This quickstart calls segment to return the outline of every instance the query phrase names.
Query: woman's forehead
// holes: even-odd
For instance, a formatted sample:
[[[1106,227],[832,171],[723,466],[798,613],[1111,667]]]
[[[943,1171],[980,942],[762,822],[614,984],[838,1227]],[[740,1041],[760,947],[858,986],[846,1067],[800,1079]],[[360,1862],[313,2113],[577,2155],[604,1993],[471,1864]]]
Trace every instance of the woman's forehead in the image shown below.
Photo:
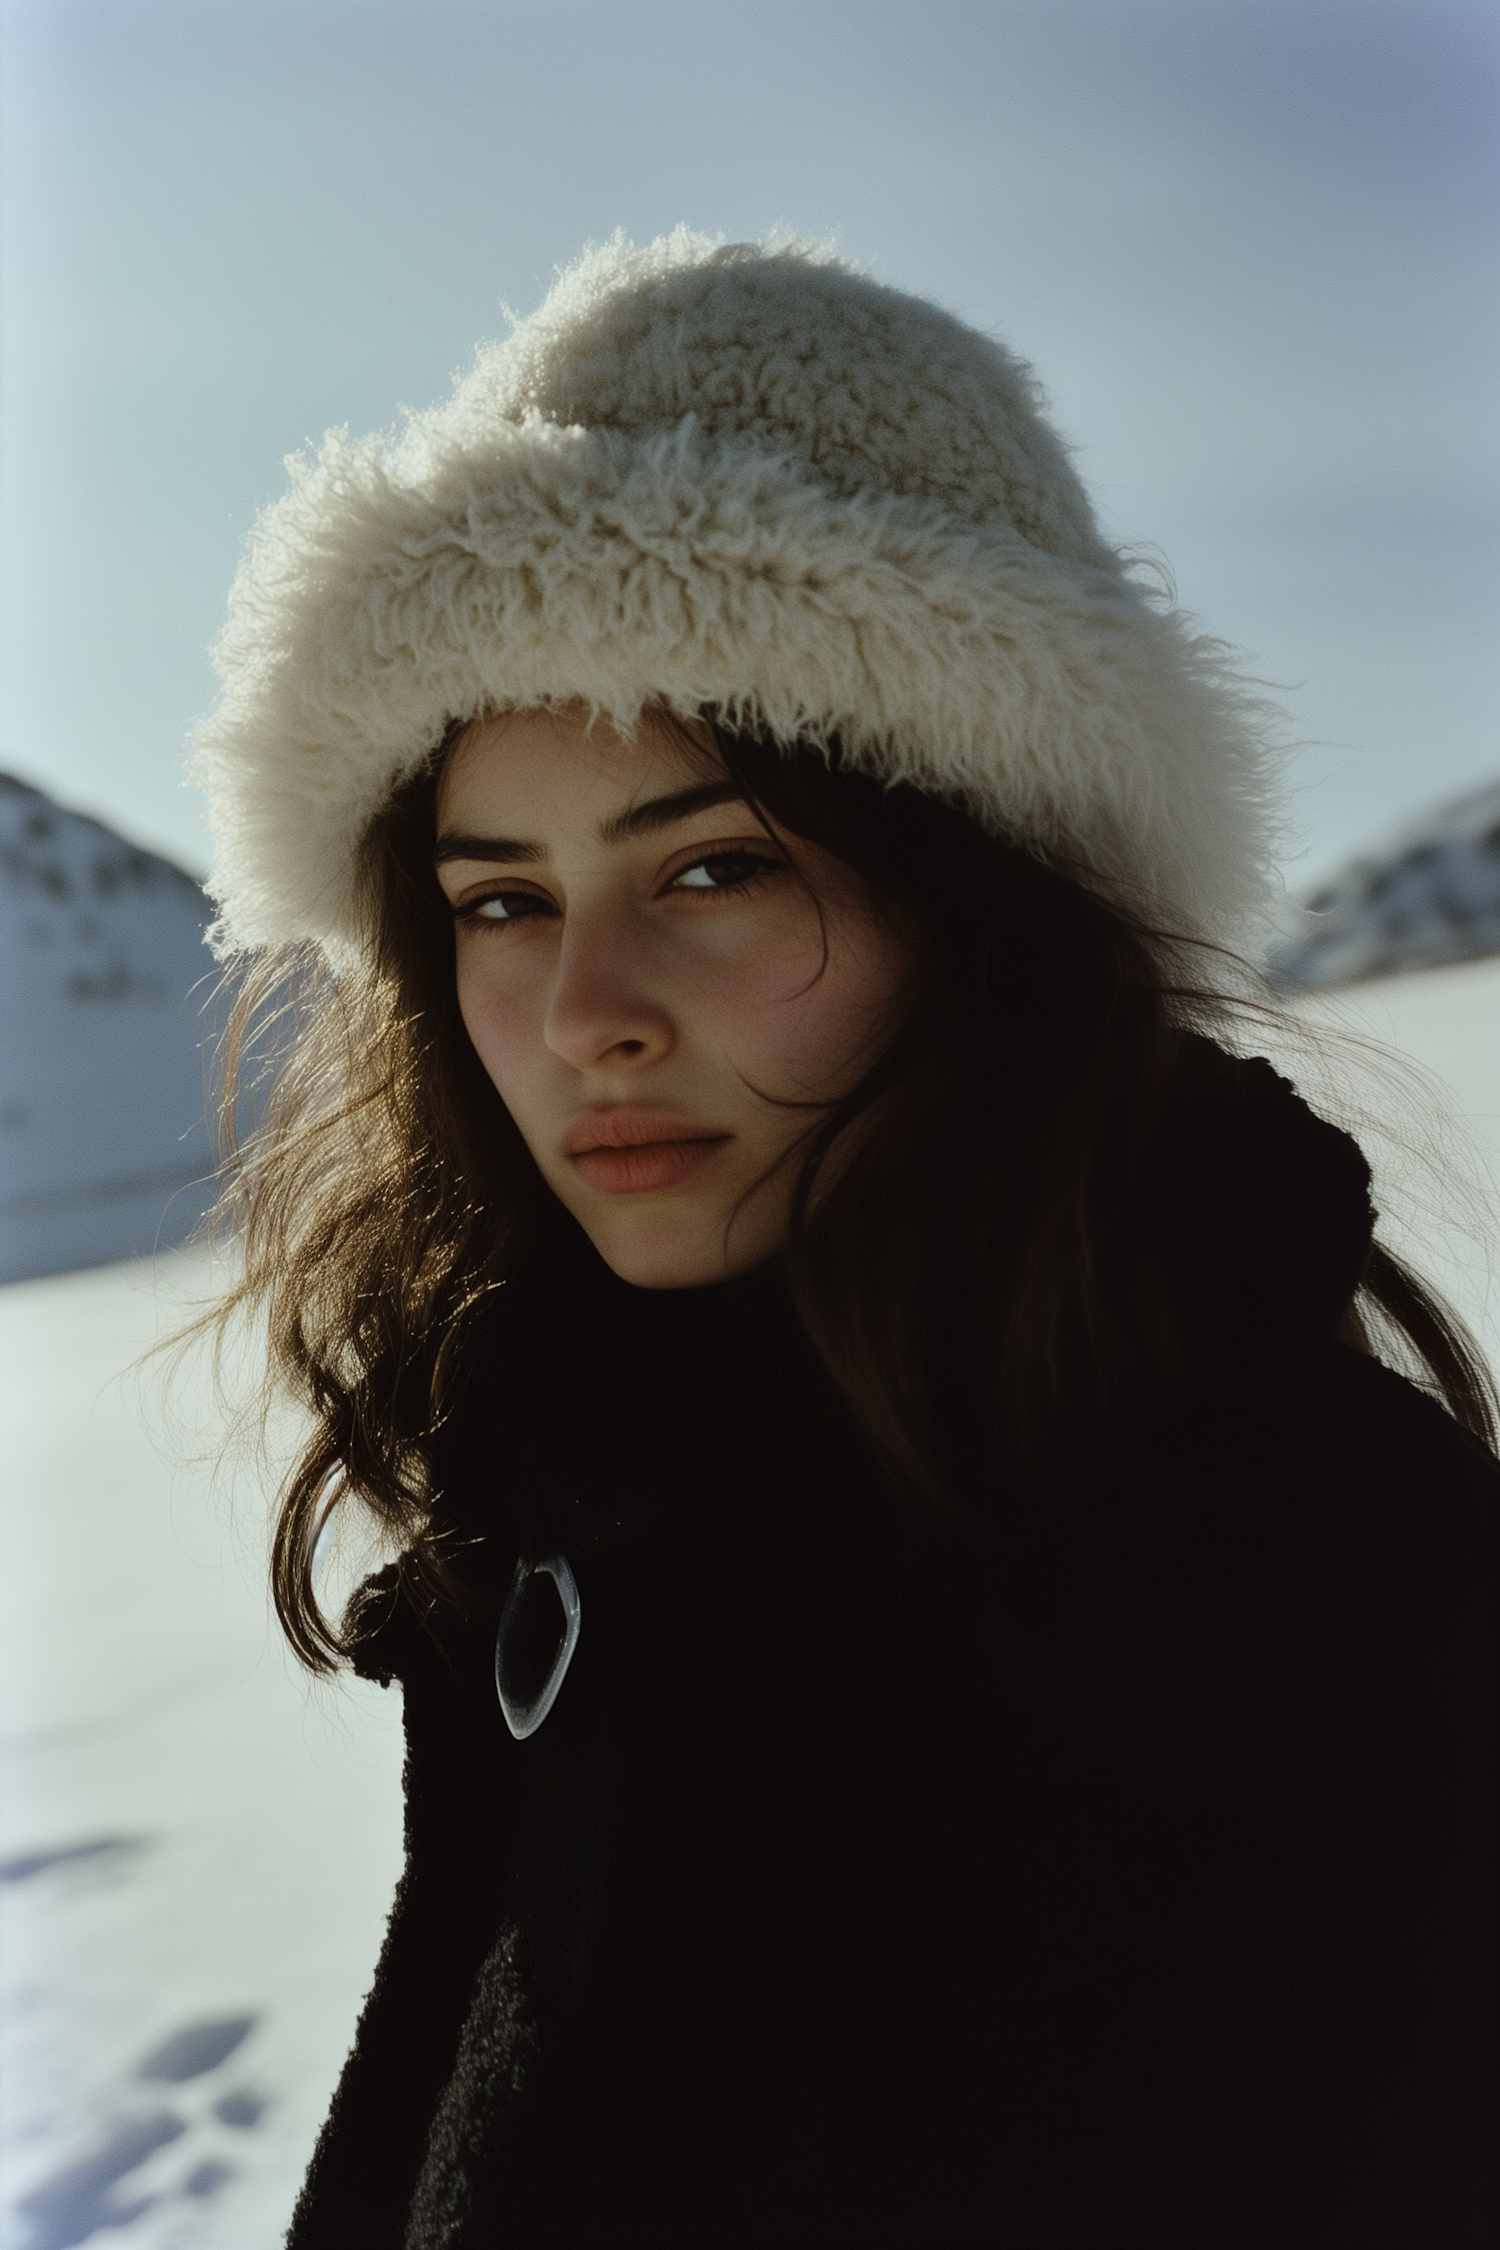
[[[438,789],[438,824],[470,826],[475,815],[502,820],[508,832],[541,832],[582,822],[595,828],[601,819],[628,809],[634,800],[703,781],[716,764],[706,739],[701,749],[689,734],[645,714],[627,739],[603,716],[591,720],[581,711],[518,711],[481,721],[460,737],[445,766]]]

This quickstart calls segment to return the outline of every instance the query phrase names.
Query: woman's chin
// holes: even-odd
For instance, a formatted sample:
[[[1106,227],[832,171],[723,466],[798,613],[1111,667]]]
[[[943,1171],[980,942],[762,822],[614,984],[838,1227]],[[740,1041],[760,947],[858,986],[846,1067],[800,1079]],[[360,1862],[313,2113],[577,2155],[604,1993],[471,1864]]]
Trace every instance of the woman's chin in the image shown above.
[[[601,1258],[620,1279],[638,1288],[668,1290],[708,1286],[734,1278],[761,1264],[778,1247],[782,1230],[781,1217],[720,1208],[675,1211],[664,1201],[652,1208],[644,1204],[572,1210]]]

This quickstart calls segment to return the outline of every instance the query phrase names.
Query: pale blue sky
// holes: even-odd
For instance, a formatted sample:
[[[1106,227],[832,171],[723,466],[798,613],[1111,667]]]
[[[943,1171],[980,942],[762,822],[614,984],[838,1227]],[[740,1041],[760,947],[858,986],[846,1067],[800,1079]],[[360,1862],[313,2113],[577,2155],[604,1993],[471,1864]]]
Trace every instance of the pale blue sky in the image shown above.
[[[529,310],[559,263],[618,226],[643,239],[680,220],[737,238],[778,226],[831,235],[882,278],[932,294],[1034,359],[1110,527],[1166,552],[1186,603],[1291,692],[1305,874],[1407,810],[1500,770],[1497,248],[1500,242],[1500,11],[1431,0],[560,0],[466,6],[322,0],[6,0],[5,43],[4,662],[0,762],[195,867],[207,856],[198,804],[178,783],[185,731],[214,693],[206,655],[244,530],[282,483],[281,457],[338,421],[365,429],[433,398],[510,305]]]

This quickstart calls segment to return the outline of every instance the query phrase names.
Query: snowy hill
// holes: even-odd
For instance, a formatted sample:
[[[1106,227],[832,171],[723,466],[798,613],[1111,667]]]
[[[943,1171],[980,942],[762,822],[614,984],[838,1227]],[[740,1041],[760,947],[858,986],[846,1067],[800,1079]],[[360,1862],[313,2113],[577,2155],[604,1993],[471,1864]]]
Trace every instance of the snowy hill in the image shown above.
[[[1396,973],[1500,954],[1500,782],[1495,782],[1404,823],[1292,905],[1288,931],[1271,964],[1274,979],[1286,990],[1326,990]]]
[[[208,904],[190,876],[13,778],[0,775],[0,1281],[114,1261],[182,1240],[206,1208],[210,1153],[206,1127],[203,1043],[213,1030],[214,967],[202,943]]]

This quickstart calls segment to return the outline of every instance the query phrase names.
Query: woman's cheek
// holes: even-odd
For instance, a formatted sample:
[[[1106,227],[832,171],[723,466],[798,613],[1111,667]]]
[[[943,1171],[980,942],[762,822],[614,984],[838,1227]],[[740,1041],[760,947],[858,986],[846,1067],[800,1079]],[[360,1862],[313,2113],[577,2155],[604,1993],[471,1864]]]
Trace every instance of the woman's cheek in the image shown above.
[[[544,1002],[528,989],[528,980],[497,974],[493,964],[459,954],[457,988],[460,1013],[470,1039],[491,1080],[507,1102],[528,1076],[527,1064],[543,1046]]]
[[[785,1083],[789,1066],[800,1075],[804,1047],[819,1044],[820,1031],[809,1018],[808,998],[817,975],[817,964],[767,949],[716,967],[716,972],[695,977],[680,988],[680,1017],[683,1028],[695,1030],[706,1048],[723,1054],[756,1086]]]
[[[694,1014],[707,1046],[723,1055],[748,1086],[763,1094],[817,1100],[845,1075],[849,1049],[858,1042],[849,1019],[848,995],[829,989],[816,960],[770,969],[763,963],[752,965],[711,992],[701,993]]]
[[[737,1011],[741,1067],[766,1091],[806,1100],[832,1099],[848,1091],[894,1033],[906,1011],[913,972],[908,948],[881,926],[861,917],[840,924],[830,921],[828,947],[803,947],[794,961],[782,963],[774,976],[746,977]]]

